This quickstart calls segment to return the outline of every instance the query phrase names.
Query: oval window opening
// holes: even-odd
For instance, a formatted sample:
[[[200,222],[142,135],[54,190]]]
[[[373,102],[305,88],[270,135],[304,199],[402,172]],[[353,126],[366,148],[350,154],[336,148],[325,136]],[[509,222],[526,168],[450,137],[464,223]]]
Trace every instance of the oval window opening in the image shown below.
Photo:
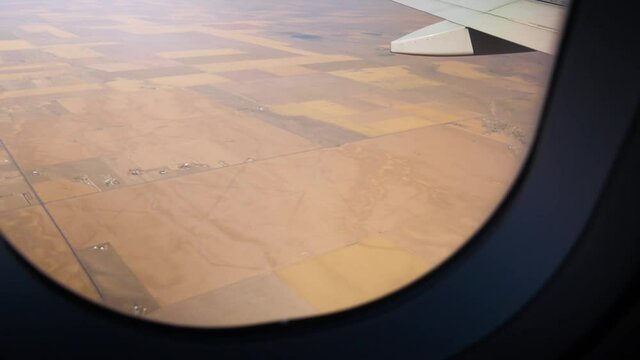
[[[43,1],[0,3],[0,227],[8,242],[43,273],[80,296],[122,313],[173,325],[208,327],[240,326],[311,317],[356,307],[401,289],[431,271],[458,250],[487,220],[513,184],[534,137],[567,4],[563,1],[468,1],[464,8],[452,0],[450,6],[469,16],[451,19],[430,1],[351,0],[254,2],[212,1]],[[488,19],[480,24],[464,22],[476,15]],[[512,31],[497,32],[498,22]]]

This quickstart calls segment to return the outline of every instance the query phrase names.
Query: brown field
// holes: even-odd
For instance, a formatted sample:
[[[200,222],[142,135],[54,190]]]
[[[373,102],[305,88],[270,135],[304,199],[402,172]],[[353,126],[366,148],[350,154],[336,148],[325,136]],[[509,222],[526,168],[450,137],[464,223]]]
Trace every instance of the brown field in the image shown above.
[[[434,269],[467,242],[497,207],[515,179],[531,144],[553,57],[537,52],[452,58],[393,55],[388,50],[389,41],[440,20],[386,0],[276,1],[66,0],[0,1],[0,227],[9,242],[39,269],[73,292],[121,312],[169,323],[202,326],[232,326],[306,317],[342,310],[377,299],[407,285]]]

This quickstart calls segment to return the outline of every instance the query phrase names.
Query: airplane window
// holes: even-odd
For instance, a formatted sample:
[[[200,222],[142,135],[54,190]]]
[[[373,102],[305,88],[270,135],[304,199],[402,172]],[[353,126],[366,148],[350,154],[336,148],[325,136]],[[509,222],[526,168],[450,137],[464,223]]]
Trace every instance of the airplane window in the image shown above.
[[[169,324],[208,327],[238,326],[311,317],[348,309],[383,297],[424,276],[460,249],[491,215],[513,184],[533,141],[568,1],[381,0],[277,1],[35,0],[0,2],[0,228],[7,241],[40,271],[76,294],[120,313]]]

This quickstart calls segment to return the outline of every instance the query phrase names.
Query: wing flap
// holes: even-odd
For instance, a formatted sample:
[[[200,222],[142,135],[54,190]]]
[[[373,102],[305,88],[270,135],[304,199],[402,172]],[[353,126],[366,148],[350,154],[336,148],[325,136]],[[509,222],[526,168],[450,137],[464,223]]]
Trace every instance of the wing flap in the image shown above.
[[[445,20],[445,21],[431,25],[391,42],[391,51],[395,53],[400,53],[418,55],[470,55],[475,54],[469,33],[468,28]]]

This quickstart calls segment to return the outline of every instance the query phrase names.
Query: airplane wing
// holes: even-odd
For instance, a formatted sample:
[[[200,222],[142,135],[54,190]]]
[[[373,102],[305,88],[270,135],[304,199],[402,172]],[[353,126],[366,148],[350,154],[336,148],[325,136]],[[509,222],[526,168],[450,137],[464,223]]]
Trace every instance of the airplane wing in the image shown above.
[[[420,10],[445,19],[445,21],[428,26],[391,42],[391,51],[398,53],[429,55],[474,55],[474,47],[471,29],[536,50],[554,55],[569,0],[550,0],[546,1],[534,0],[392,0],[398,3]]]

